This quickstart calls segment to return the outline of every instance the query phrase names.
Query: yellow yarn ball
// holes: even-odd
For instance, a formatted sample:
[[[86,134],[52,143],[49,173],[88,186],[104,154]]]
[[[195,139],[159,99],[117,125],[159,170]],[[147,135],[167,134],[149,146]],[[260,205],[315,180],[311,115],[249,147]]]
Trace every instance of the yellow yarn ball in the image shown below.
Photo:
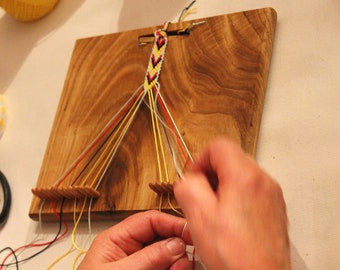
[[[59,0],[0,0],[0,6],[10,15],[17,20],[25,22],[32,21],[36,20],[44,16],[50,12],[54,8],[56,4]]]
[[[3,98],[0,94],[0,138],[1,138],[5,129],[6,121],[6,112],[5,103]]]

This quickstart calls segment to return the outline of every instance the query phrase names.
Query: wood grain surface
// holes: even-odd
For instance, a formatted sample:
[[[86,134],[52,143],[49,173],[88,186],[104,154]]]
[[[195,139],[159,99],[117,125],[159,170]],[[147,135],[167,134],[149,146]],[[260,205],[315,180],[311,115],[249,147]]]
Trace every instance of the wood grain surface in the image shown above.
[[[192,29],[190,36],[174,36],[170,37],[160,78],[161,91],[185,141],[193,155],[198,154],[211,139],[222,134],[230,137],[238,143],[251,155],[255,154],[273,45],[276,22],[276,12],[269,8],[248,11],[196,20],[206,22]],[[160,26],[76,40],[74,49],[65,83],[36,186],[42,188],[52,186],[58,178],[96,136],[109,120],[143,82],[151,50],[152,45],[138,46],[137,42],[138,36],[153,33]],[[159,204],[159,196],[148,187],[149,183],[157,182],[157,175],[150,114],[147,106],[143,105],[123,141],[107,172],[99,189],[100,197],[93,201],[91,211],[93,220],[120,218],[134,212],[149,209],[157,209]],[[29,216],[37,220],[42,200],[33,195]],[[42,216],[44,220],[57,220],[53,215],[51,204],[47,199],[42,208]],[[73,217],[73,200],[65,200],[63,214],[66,219]],[[180,29],[191,23],[187,21],[170,25],[172,29]],[[176,172],[170,164],[170,179],[176,180]],[[81,199],[76,207],[79,214],[82,204]],[[164,210],[169,208],[165,200],[163,206]]]

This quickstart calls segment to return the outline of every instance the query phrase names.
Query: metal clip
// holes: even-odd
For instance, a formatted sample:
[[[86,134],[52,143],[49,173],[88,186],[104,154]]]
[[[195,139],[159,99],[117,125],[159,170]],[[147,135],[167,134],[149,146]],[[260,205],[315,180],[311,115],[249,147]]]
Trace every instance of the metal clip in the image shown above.
[[[166,34],[169,36],[178,36],[189,35],[193,27],[200,25],[205,23],[205,21],[202,21],[198,22],[194,22],[185,27],[181,29],[169,31],[165,30]],[[143,46],[154,42],[154,34],[149,34],[145,35],[140,35],[138,38],[138,44],[139,46]]]
[[[191,30],[192,30],[193,27],[198,26],[205,23],[205,21],[198,21],[200,22],[196,22],[192,23],[186,27],[182,29],[177,31],[177,35],[189,35]]]

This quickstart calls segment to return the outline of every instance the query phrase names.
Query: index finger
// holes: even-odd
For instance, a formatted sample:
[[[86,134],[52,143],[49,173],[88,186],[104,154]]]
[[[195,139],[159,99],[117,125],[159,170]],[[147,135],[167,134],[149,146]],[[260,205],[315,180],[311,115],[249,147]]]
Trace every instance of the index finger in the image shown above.
[[[134,253],[138,248],[138,244],[144,245],[158,238],[181,237],[187,244],[191,244],[190,234],[187,232],[182,235],[186,220],[181,218],[164,213],[154,210],[138,213],[129,217],[107,231],[108,235],[112,242],[126,248],[123,249],[129,254]]]

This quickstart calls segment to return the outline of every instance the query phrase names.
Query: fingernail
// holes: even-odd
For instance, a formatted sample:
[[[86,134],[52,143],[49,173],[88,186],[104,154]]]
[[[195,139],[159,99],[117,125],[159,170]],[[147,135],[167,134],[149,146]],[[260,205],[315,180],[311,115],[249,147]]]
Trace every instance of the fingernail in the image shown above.
[[[170,252],[173,256],[177,256],[185,253],[186,247],[185,248],[185,244],[182,239],[176,238],[174,238],[170,240],[166,243],[166,245]]]

